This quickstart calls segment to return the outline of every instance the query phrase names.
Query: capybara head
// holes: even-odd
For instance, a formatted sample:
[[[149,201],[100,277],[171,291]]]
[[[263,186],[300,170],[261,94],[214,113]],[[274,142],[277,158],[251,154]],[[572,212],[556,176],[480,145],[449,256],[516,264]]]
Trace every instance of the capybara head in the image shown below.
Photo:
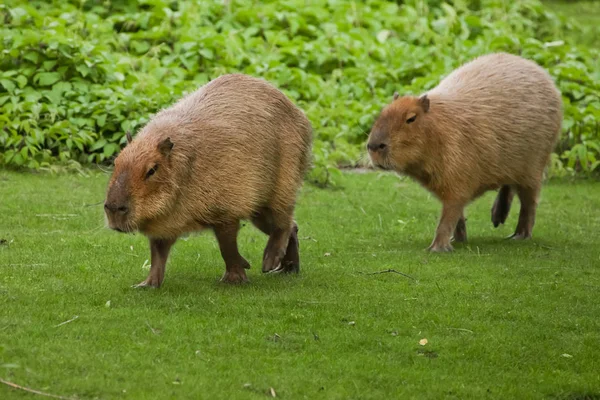
[[[426,95],[419,97],[406,96],[400,98],[396,92],[392,103],[385,107],[374,124],[369,137],[367,148],[373,164],[384,169],[393,169],[397,171],[402,171],[412,164],[418,162],[424,150],[426,139],[424,125],[424,118],[429,109],[429,100]]]
[[[141,140],[134,140],[128,135],[128,144],[115,160],[114,170],[109,182],[106,200],[104,206],[109,227],[120,232],[132,232],[142,228],[144,223],[162,215],[166,215],[175,203],[177,186],[173,177],[174,173],[172,159],[174,144],[169,137],[160,137],[148,135]]]

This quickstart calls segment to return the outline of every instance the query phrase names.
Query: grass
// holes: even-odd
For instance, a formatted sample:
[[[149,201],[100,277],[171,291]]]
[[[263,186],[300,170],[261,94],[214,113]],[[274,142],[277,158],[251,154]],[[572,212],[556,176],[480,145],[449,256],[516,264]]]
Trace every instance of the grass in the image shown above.
[[[553,182],[545,187],[533,240],[525,242],[505,241],[516,224],[517,202],[506,226],[494,230],[488,216],[493,192],[468,208],[469,245],[458,246],[453,254],[431,255],[423,250],[431,241],[439,210],[439,204],[417,185],[389,174],[344,174],[341,191],[304,187],[297,212],[301,238],[302,273],[298,276],[262,276],[259,263],[266,238],[249,225],[241,230],[241,252],[252,264],[249,285],[229,286],[217,282],[225,269],[212,234],[204,233],[176,243],[162,289],[138,290],[129,287],[147,275],[143,266],[149,255],[145,237],[120,234],[103,229],[102,202],[107,176],[97,173],[89,176],[0,173],[0,239],[6,240],[0,248],[0,378],[46,392],[85,399],[204,398],[267,398],[272,387],[279,399],[474,398],[598,398],[600,394],[600,267],[598,228],[600,224],[600,182]],[[29,394],[0,384],[0,399],[34,398]],[[415,279],[392,273],[371,274],[390,268],[404,273]]]

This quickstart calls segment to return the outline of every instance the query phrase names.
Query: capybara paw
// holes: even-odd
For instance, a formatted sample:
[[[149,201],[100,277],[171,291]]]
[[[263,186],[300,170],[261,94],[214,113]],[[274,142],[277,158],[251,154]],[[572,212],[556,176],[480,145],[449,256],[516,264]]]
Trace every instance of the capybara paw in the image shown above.
[[[439,243],[434,243],[427,249],[431,252],[441,253],[442,252],[452,252],[453,248],[451,244],[449,243],[445,244]]]
[[[247,260],[246,262],[245,258],[243,261],[242,259],[241,266],[245,269],[250,269],[251,267],[251,266]]]
[[[492,217],[491,219],[494,227],[497,228],[499,225],[504,223],[504,219],[503,221],[501,217],[496,211],[496,208],[493,208],[492,211]]]
[[[273,270],[270,271],[270,273],[299,273],[300,268],[299,261],[293,261],[286,258]]]
[[[131,286],[134,288],[158,288],[160,287],[162,282],[158,279],[153,277],[148,277],[147,279],[143,281],[138,284]]]
[[[494,226],[496,228],[500,225],[505,223],[509,213],[510,208],[500,206],[497,199],[492,208],[491,215],[491,219]]]
[[[516,232],[513,234],[506,238],[508,239],[515,240],[523,240],[530,239],[532,234],[524,232],[518,233]]]
[[[295,262],[287,260],[284,260],[283,264],[283,272],[286,273],[299,273],[300,269],[300,265],[299,262]]]
[[[230,270],[226,271],[220,281],[223,282],[231,284],[238,284],[245,283],[249,281],[243,268],[239,268],[241,269]]]
[[[275,255],[271,253],[265,255],[265,257],[263,261],[262,271],[263,273],[276,272],[280,272],[282,271],[278,271],[282,268],[282,256],[276,255]]]

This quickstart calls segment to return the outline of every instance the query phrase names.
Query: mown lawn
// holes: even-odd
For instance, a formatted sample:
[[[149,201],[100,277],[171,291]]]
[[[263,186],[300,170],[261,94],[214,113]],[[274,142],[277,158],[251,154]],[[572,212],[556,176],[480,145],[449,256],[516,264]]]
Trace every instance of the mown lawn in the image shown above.
[[[468,208],[469,245],[457,246],[454,254],[432,255],[424,251],[432,238],[440,205],[416,184],[387,173],[345,174],[339,190],[325,190],[305,185],[296,215],[300,226],[302,267],[300,276],[261,275],[260,262],[266,238],[248,224],[241,232],[241,253],[252,263],[247,286],[228,286],[217,282],[225,269],[212,234],[206,233],[177,242],[168,266],[164,286],[158,290],[140,290],[129,287],[145,277],[149,253],[145,237],[118,234],[104,228],[101,204],[108,175],[97,173],[86,177],[70,175],[0,173],[0,379],[45,392],[84,399],[218,398],[357,399],[524,398],[579,399],[600,397],[600,182],[552,182],[545,187],[532,242],[503,241],[516,225],[517,202],[506,226],[494,230],[489,217],[492,192]],[[38,397],[0,384],[0,399]],[[381,273],[389,268],[408,275]]]

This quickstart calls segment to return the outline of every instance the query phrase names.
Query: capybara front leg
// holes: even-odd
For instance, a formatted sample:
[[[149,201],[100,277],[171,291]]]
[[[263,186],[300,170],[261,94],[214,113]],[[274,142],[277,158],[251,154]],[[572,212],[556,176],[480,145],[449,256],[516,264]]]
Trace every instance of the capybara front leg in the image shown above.
[[[428,249],[432,252],[448,252],[454,250],[450,243],[452,234],[457,226],[459,220],[463,214],[464,203],[452,202],[447,201],[443,203],[442,214],[436,231],[436,235],[432,243]]]
[[[514,195],[514,192],[509,185],[505,185],[501,187],[495,200],[491,212],[491,219],[494,227],[498,227],[500,224],[504,224],[508,216],[511,206]]]
[[[293,221],[292,229],[290,234],[285,253],[276,271],[279,272],[293,272],[298,273],[300,267],[299,252],[298,227],[295,221]],[[271,236],[276,229],[272,211],[268,209],[264,209],[257,213],[252,217],[252,221],[256,227],[260,229],[264,233]],[[267,254],[272,251],[271,242],[269,242],[266,247],[263,254],[263,260],[267,259]]]
[[[151,268],[148,277],[144,281],[134,286],[138,288],[145,287],[153,287],[157,288],[160,287],[164,279],[165,270],[166,264],[170,250],[176,239],[158,239],[150,238],[151,262]]]
[[[535,221],[536,212],[538,201],[539,189],[519,186],[517,190],[521,205],[517,227],[514,234],[510,238],[517,240],[521,240],[531,238],[533,228]]]
[[[453,240],[457,242],[466,242],[467,240],[466,220],[462,214],[457,223],[454,231]]]
[[[285,257],[293,227],[295,224],[293,220],[293,208],[285,208],[281,210],[270,208],[272,219],[272,229],[264,252],[262,273],[273,272],[284,272],[284,267],[282,262]]]
[[[272,272],[283,272],[282,262],[286,252],[291,233],[291,227],[286,228],[275,228],[269,238],[265,249],[263,261],[263,267],[262,269],[263,273]]]
[[[239,221],[235,221],[227,224],[221,224],[214,227],[214,232],[219,244],[221,254],[226,264],[226,271],[221,280],[221,281],[229,283],[241,283],[249,281],[244,270],[250,268],[250,264],[239,254],[237,243],[237,237],[239,229]]]

